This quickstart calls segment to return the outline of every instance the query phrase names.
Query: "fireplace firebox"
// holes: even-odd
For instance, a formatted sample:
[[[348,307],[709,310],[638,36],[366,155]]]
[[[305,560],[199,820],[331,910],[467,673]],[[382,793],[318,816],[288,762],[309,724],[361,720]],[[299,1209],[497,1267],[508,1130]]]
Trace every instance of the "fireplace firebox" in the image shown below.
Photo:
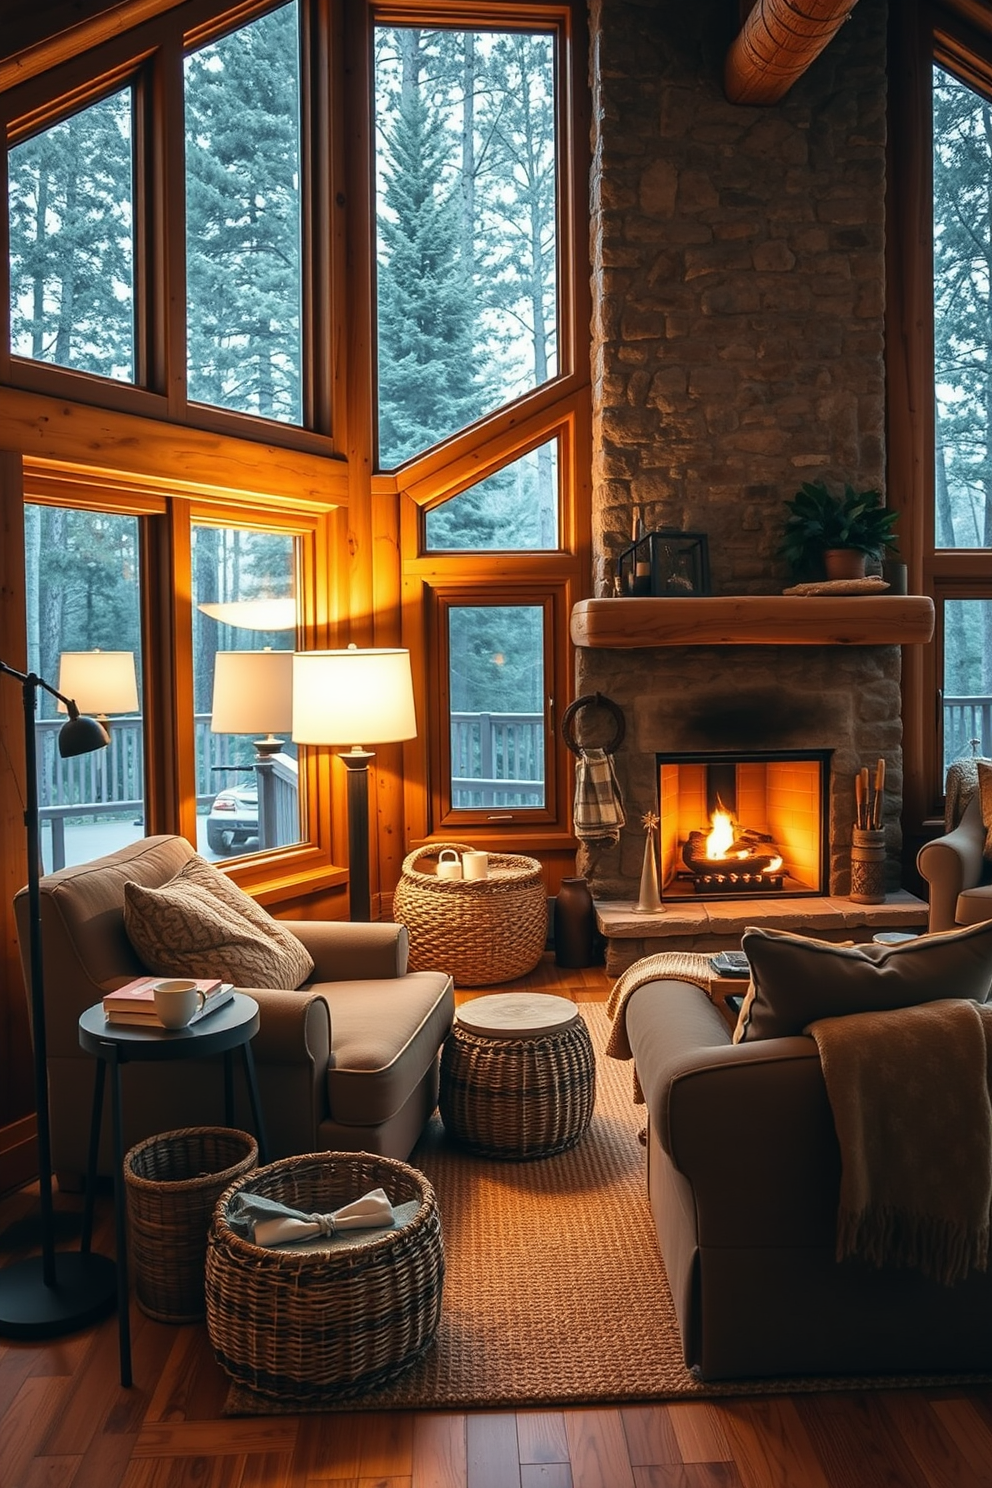
[[[660,861],[662,898],[722,899],[746,896],[759,898],[821,895],[828,891],[829,860],[828,811],[830,751],[793,751],[738,753],[686,753],[659,755]]]

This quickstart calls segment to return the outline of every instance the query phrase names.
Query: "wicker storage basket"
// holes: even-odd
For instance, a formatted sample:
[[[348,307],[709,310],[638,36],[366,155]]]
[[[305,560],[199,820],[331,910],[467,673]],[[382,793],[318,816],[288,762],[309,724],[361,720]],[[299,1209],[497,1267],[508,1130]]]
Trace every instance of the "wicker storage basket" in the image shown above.
[[[436,876],[436,863],[441,852],[452,848],[459,853],[471,850],[457,843],[434,843],[411,852],[404,860],[402,874],[394,896],[394,919],[406,925],[410,940],[410,967],[414,970],[434,969],[449,972],[457,985],[468,986],[492,985],[526,975],[538,964],[547,942],[547,903],[539,861],[529,857],[498,853],[489,853],[489,877],[483,880],[447,880]]]
[[[413,1363],[432,1343],[440,1317],[444,1264],[440,1216],[434,1191],[424,1175],[401,1161],[364,1153],[328,1152],[280,1160],[238,1180],[220,1197],[211,1227],[206,1266],[207,1327],[216,1358],[231,1379],[267,1401],[312,1406],[361,1394],[387,1381]],[[304,1250],[287,1247],[262,1248],[238,1236],[227,1222],[227,1208],[236,1193],[247,1190],[306,1212],[329,1212],[379,1186],[384,1189],[394,1207],[417,1201],[412,1218],[393,1230],[370,1232],[363,1243],[327,1250]]]
[[[204,1283],[208,1229],[217,1199],[234,1180],[257,1166],[258,1146],[252,1135],[228,1127],[182,1129],[151,1137],[130,1148],[124,1160],[124,1175],[136,1296],[140,1309],[157,1321],[183,1323],[203,1319],[205,1312]]]
[[[463,1028],[456,1022],[442,1049],[439,1104],[442,1121],[452,1136],[476,1153],[490,1157],[524,1159],[554,1155],[575,1145],[589,1126],[595,1101],[595,1058],[586,1024],[579,1018],[573,1024],[552,1033],[530,1038],[488,1038]]]

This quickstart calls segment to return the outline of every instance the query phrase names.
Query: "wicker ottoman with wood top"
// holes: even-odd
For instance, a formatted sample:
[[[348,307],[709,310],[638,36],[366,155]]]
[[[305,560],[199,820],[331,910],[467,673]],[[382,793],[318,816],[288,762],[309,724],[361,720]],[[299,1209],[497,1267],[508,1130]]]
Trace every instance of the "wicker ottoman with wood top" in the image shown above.
[[[442,1049],[439,1108],[446,1130],[460,1143],[480,1155],[503,1158],[538,1158],[564,1151],[578,1142],[590,1123],[595,1097],[595,1058],[589,1034],[575,1004],[566,998],[542,994],[510,993],[477,997],[458,1008],[453,1028]]]
[[[370,1392],[413,1364],[431,1346],[440,1318],[445,1256],[435,1191],[421,1172],[397,1160],[368,1154],[326,1152],[281,1160],[249,1173],[228,1188],[217,1202],[208,1246],[206,1274],[207,1327],[216,1358],[231,1380],[261,1401],[309,1408]],[[228,1208],[237,1193],[259,1195],[307,1214],[328,1214],[377,1188],[383,1188],[395,1212],[395,1229],[355,1230],[328,1240],[265,1248],[240,1237],[228,1222]]]

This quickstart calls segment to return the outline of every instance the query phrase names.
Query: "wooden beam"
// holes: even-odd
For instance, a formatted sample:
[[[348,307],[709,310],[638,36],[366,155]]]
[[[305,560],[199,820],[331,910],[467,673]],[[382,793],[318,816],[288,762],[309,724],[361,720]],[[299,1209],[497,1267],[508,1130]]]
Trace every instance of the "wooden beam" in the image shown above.
[[[669,646],[724,645],[920,645],[931,641],[934,624],[934,606],[930,597],[881,595],[853,597],[741,596],[653,598],[649,597],[601,598],[578,601],[571,613],[571,639],[576,646],[623,649]]]
[[[752,105],[777,103],[827,45],[847,19],[858,0],[757,0],[727,55],[724,80],[726,97],[732,102]]]

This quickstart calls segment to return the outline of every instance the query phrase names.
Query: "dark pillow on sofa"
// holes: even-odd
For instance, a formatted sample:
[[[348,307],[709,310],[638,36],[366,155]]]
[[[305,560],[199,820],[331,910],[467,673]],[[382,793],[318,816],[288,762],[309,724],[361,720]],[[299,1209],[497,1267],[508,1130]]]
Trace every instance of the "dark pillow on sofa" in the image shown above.
[[[781,931],[748,927],[741,941],[751,967],[751,983],[734,1036],[734,1042],[799,1035],[808,1024],[818,1019],[862,1012],[883,1011],[949,998],[987,1002],[992,988],[992,921],[942,933],[925,935],[898,945],[840,945]]]

